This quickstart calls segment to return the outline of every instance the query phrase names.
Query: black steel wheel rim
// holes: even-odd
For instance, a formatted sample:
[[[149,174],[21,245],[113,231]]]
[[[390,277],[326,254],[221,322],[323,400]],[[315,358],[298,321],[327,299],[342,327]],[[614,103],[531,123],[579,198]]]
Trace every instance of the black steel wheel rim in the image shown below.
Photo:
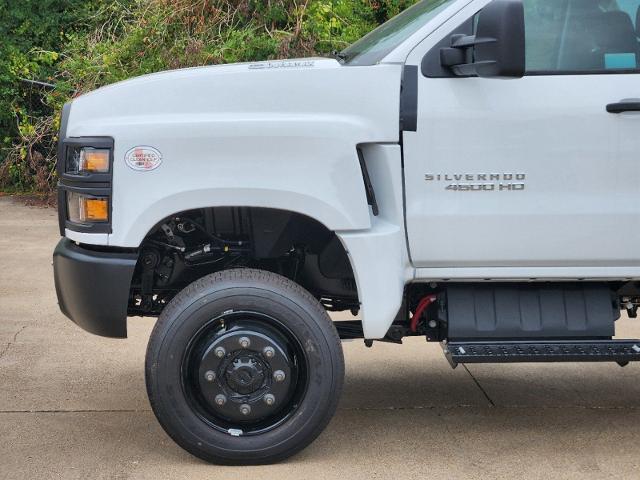
[[[181,376],[183,392],[191,408],[203,421],[216,430],[236,436],[261,434],[277,428],[295,413],[306,393],[308,386],[308,362],[301,344],[288,327],[276,318],[259,312],[247,311],[230,311],[211,319],[193,335],[185,351],[181,366]]]

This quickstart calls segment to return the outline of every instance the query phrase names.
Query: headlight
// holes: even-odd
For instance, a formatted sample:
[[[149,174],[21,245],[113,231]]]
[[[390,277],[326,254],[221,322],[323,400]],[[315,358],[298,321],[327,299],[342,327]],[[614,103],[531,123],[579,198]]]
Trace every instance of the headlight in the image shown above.
[[[66,128],[71,104],[67,103],[63,110],[58,151],[57,173],[59,178],[58,191],[58,205],[60,233],[64,236],[66,231],[94,234],[110,234],[112,230],[112,191],[114,155],[114,140],[110,137],[66,137]]]
[[[101,149],[90,147],[78,147],[76,148],[69,148],[67,152],[66,173],[74,175],[81,175],[101,173],[109,173],[110,167],[110,149]]]
[[[109,219],[109,200],[105,197],[100,197],[90,196],[68,191],[67,194],[67,203],[68,221],[75,223],[86,223],[107,222]]]

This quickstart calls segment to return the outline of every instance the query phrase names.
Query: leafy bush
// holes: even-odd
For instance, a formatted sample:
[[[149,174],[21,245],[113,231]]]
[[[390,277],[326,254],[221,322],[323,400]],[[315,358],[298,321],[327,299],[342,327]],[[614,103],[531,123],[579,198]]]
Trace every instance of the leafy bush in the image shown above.
[[[213,64],[330,54],[331,50],[340,50],[417,0],[75,0],[0,0],[0,35],[11,40],[0,49],[0,124],[5,160],[0,153],[0,187],[50,193],[55,183],[55,148],[59,111],[68,99],[101,86],[135,76],[170,69]],[[42,79],[55,85],[51,90],[19,79]]]
[[[46,82],[55,82],[62,51],[72,32],[93,29],[84,19],[90,17],[100,0],[0,0],[0,107],[0,186],[23,191],[27,190],[48,191],[53,184],[53,158],[51,149],[55,142],[56,119],[51,101],[63,97],[60,92],[46,93],[42,85],[27,82],[36,79]]]

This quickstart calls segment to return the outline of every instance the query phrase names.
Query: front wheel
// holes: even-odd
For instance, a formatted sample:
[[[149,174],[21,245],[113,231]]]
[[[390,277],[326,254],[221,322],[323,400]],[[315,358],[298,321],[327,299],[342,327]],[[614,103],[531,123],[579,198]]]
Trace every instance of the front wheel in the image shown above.
[[[297,453],[313,441],[323,430],[335,412],[343,384],[344,362],[340,340],[330,318],[317,300],[297,284],[276,274],[259,270],[239,269],[216,273],[196,281],[177,295],[164,310],[151,334],[146,359],[146,383],[151,406],[162,427],[183,448],[199,458],[218,464],[260,464],[276,462]]]

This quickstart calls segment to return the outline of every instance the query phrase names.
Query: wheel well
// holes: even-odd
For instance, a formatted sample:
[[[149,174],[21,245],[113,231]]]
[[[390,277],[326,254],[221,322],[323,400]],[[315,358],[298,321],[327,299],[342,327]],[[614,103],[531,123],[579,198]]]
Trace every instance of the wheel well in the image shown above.
[[[180,212],[167,217],[157,224],[143,240],[130,291],[129,314],[155,316],[160,314],[166,304],[181,290],[194,281],[208,274],[237,267],[256,268],[280,274],[298,283],[318,299],[328,311],[355,310],[359,309],[358,295],[352,267],[345,249],[335,233],[313,218],[290,211],[253,207],[212,207]]]

